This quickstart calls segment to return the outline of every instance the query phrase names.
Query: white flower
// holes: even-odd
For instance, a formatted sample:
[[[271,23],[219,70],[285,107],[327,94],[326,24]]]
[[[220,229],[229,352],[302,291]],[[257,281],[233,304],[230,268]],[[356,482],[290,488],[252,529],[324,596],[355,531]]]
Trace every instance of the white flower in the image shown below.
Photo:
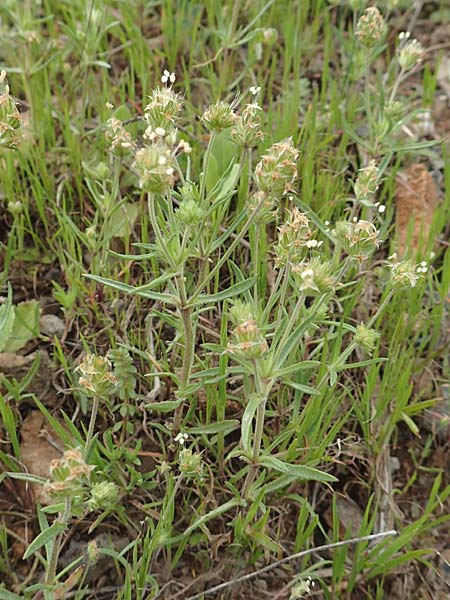
[[[315,272],[311,269],[305,269],[300,275],[302,279],[303,280],[304,280],[309,277],[313,277],[314,273]]]
[[[378,208],[378,212],[381,214],[385,212],[386,208],[386,206],[382,204],[380,204]]]
[[[261,90],[261,87],[259,86],[251,86],[249,89],[250,93],[254,96],[258,95]]]
[[[164,165],[167,164],[167,158],[164,156],[160,156],[158,160],[158,162],[160,165]]]
[[[114,106],[111,102],[106,102],[105,107],[106,105],[106,108],[111,110],[112,108],[113,110]]]
[[[178,145],[178,149],[183,152],[187,154],[189,154],[192,150],[191,146],[190,145],[187,141],[181,139]]]
[[[311,248],[313,248],[318,247],[319,243],[317,240],[313,239],[306,241],[306,247]]]
[[[167,84],[169,81],[171,84],[175,83],[176,80],[175,73],[170,73],[166,68],[166,71],[165,69],[161,78],[161,82],[165,84]]]
[[[177,434],[174,441],[179,443],[182,447],[188,439],[188,434],[180,432],[180,433]]]
[[[406,40],[411,36],[411,32],[407,31],[402,31],[404,32],[400,32],[399,36],[398,36],[400,41]]]
[[[161,136],[159,137],[164,137],[166,133],[166,130],[164,128],[160,127],[156,127],[155,130],[156,135]]]
[[[168,167],[166,170],[166,174],[170,176],[173,175],[174,171],[175,170],[171,167]]]

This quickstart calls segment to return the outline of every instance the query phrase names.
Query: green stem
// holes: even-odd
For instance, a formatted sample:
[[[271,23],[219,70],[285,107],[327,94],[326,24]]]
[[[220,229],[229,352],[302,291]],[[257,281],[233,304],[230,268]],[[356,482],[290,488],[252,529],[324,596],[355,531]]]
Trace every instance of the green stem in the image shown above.
[[[56,574],[59,555],[64,534],[64,530],[55,538],[52,549],[50,558],[47,569],[45,581],[46,585],[51,585],[55,583]],[[59,513],[58,521],[65,526],[65,528],[70,517],[71,511],[71,499],[68,495],[65,499],[65,503],[64,510]],[[53,598],[53,592],[51,592],[50,598]]]
[[[257,307],[258,305],[258,290],[260,270],[259,269],[259,248],[260,226],[257,221],[254,228],[254,233],[252,253],[253,273],[256,278],[254,286],[254,302]]]
[[[265,412],[267,397],[264,397],[261,401],[257,408],[255,432],[254,435],[254,441],[252,457],[252,462],[251,464],[245,480],[242,492],[243,497],[247,499],[249,496],[250,489],[258,472],[258,461],[260,453],[263,432],[264,428]]]
[[[183,367],[179,387],[179,392],[178,397],[181,402],[175,411],[174,418],[174,430],[177,434],[181,427],[186,396],[186,389],[188,385],[191,373],[194,356],[195,345],[194,342],[194,328],[192,322],[192,308],[188,303],[185,283],[183,273],[177,277],[177,284],[180,300],[180,304],[179,308],[183,326],[184,340]]]
[[[206,190],[206,177],[208,170],[211,153],[215,135],[214,133],[211,133],[205,155],[203,172],[200,184],[200,195],[199,193],[200,201],[205,209],[204,202],[205,198],[204,198]]]
[[[98,411],[100,398],[97,394],[93,397],[93,402],[88,431],[85,445],[84,454],[84,459],[87,461],[89,455],[91,443],[93,438],[96,419]]]

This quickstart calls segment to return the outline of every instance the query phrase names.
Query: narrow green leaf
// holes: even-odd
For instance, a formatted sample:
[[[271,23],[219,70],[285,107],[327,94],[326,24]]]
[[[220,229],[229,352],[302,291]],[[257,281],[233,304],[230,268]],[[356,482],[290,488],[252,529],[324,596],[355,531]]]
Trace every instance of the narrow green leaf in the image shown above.
[[[7,472],[3,475],[9,477],[13,479],[22,480],[30,483],[34,483],[42,485],[44,485],[46,481],[46,479],[35,475],[32,475],[28,473],[11,472]]]
[[[315,388],[302,384],[295,382],[289,381],[285,381],[283,382],[295,389],[310,395],[314,395],[316,396],[321,395],[321,392]]]
[[[311,480],[323,482],[334,482],[338,481],[335,477],[312,467],[307,466],[290,464],[271,456],[262,456],[259,461],[260,464],[280,472],[294,476],[300,479]]]
[[[0,589],[0,600],[23,600],[23,597],[4,589]]]
[[[49,542],[54,539],[60,534],[64,531],[65,525],[59,522],[60,521],[55,521],[49,528],[41,532],[31,543],[26,550],[23,556],[23,560],[25,560],[35,553],[38,550],[44,546]]]
[[[275,457],[269,456],[261,456],[259,462],[260,464],[271,469],[284,473],[289,473],[288,465],[279,459]]]
[[[198,527],[202,525],[212,519],[224,513],[237,506],[242,506],[244,501],[234,498],[199,518],[185,530],[184,535],[188,535],[194,530]]]
[[[253,286],[256,280],[256,276],[235,284],[225,290],[222,291],[215,294],[201,294],[194,300],[193,305],[219,302],[245,292]]]
[[[245,452],[248,452],[250,449],[250,442],[252,430],[252,422],[258,406],[261,401],[261,397],[257,394],[252,394],[249,399],[249,400],[242,417],[241,428],[241,435],[242,445]]]
[[[135,287],[133,292],[129,292],[135,294],[140,295],[144,292],[146,292],[170,279],[174,278],[180,274],[179,272],[167,272],[159,277],[154,279],[150,282],[141,286]]]
[[[239,427],[239,421],[235,419],[231,420],[226,420],[206,425],[196,427],[192,427],[187,429],[187,433],[193,434],[213,434],[225,432],[230,432]]]
[[[126,293],[129,294],[134,294],[165,303],[174,304],[177,302],[173,295],[158,292],[154,292],[147,289],[147,291],[136,291],[140,289],[127,284],[98,276],[89,274],[83,274],[84,277]]]
[[[281,378],[287,375],[298,372],[298,371],[307,369],[317,367],[321,365],[321,361],[311,360],[304,361],[298,362],[288,367],[283,368],[273,373],[273,377]]]
[[[148,410],[159,412],[164,412],[162,413],[170,412],[176,409],[182,402],[181,398],[180,400],[166,401],[151,403],[146,404],[145,407]]]
[[[279,556],[282,556],[283,550],[280,545],[265,534],[250,527],[247,527],[245,531],[249,537],[254,539],[259,545]]]

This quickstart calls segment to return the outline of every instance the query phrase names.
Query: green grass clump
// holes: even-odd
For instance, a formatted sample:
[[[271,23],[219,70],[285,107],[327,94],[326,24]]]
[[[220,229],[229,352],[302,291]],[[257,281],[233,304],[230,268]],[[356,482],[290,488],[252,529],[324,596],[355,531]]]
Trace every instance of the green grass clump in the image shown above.
[[[37,347],[50,353],[58,397],[53,403],[33,386],[43,358],[39,351],[25,375],[4,377],[0,383],[2,428],[0,509],[5,527],[0,539],[0,598],[89,598],[105,593],[120,599],[168,598],[239,597],[299,598],[318,589],[324,598],[388,598],[397,574],[431,570],[448,518],[449,482],[432,455],[440,439],[425,429],[423,415],[436,407],[448,367],[444,326],[450,254],[442,239],[448,229],[448,203],[442,202],[433,214],[429,234],[404,252],[395,241],[395,177],[419,155],[443,164],[444,184],[450,172],[445,146],[422,136],[417,126],[436,89],[436,63],[429,62],[422,78],[425,50],[419,42],[394,30],[418,18],[392,2],[381,3],[382,12],[361,2],[185,2],[8,0],[0,8],[2,34],[0,96],[1,225],[7,233],[1,247],[4,301],[0,309],[0,351],[28,354]],[[23,421],[37,408],[59,453],[43,478],[22,460]],[[21,480],[38,486],[34,504],[12,508],[9,497]],[[44,327],[37,299],[43,311],[61,317],[62,332]],[[425,372],[432,373],[432,391],[423,395],[417,382]],[[17,525],[25,522],[33,534],[24,543]],[[405,93],[413,80],[421,93]]]

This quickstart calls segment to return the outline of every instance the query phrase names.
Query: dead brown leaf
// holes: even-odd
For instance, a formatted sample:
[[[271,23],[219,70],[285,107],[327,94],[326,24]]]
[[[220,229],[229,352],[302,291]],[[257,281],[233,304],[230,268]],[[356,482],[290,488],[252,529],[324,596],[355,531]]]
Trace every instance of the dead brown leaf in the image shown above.
[[[399,253],[403,255],[409,249],[414,253],[418,253],[419,245],[426,245],[429,238],[431,225],[434,213],[439,203],[439,198],[435,182],[426,165],[422,163],[417,163],[399,173],[397,180],[396,193],[396,229]]]
[[[21,460],[29,473],[47,479],[49,476],[49,466],[52,461],[60,458],[63,450],[62,442],[55,437],[53,433],[46,430],[44,417],[40,411],[34,410],[25,419],[22,425],[21,432]],[[25,485],[22,489],[25,503],[31,506],[35,503],[38,498],[41,502],[46,500],[41,497],[42,486],[33,483]]]

